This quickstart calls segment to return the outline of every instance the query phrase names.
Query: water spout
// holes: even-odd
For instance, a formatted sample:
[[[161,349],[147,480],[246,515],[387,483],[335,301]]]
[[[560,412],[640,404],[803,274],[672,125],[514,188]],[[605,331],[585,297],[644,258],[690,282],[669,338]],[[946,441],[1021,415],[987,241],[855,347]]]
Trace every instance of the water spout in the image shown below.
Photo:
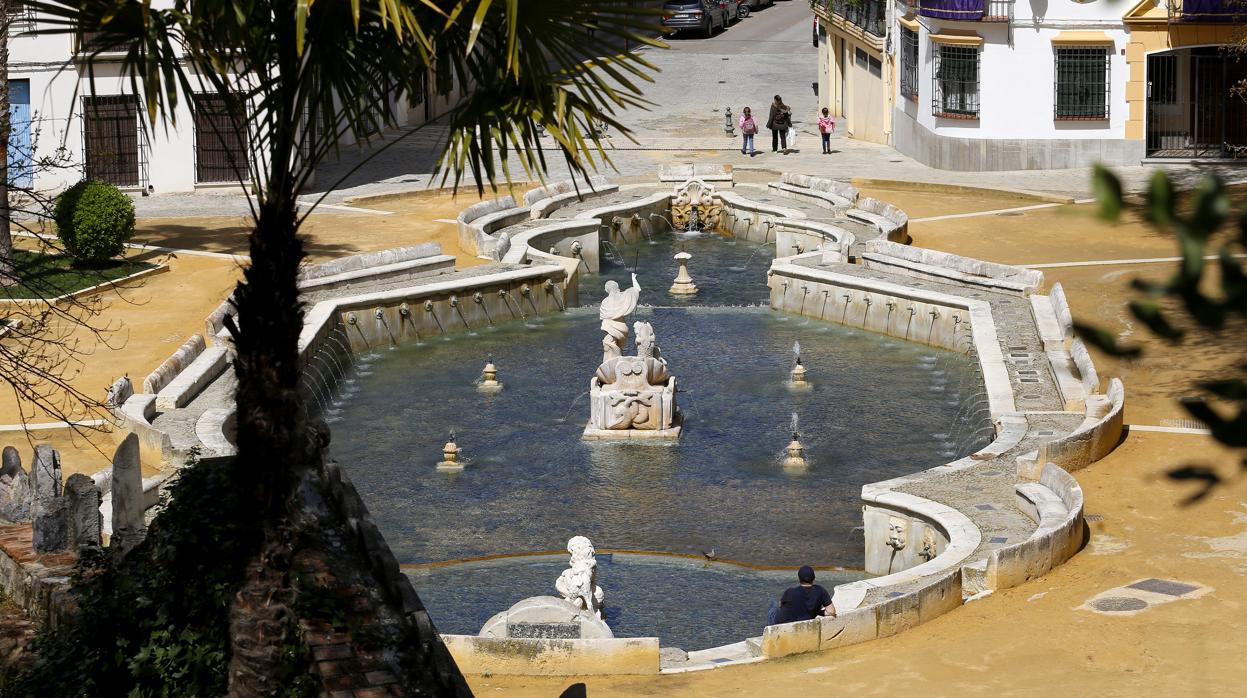
[[[790,379],[787,386],[791,389],[798,390],[808,389],[811,386],[806,379],[806,370],[801,360],[800,347],[799,341],[794,341],[793,350],[794,359],[793,366],[790,372]],[[792,430],[795,434],[797,430],[797,416],[795,411],[792,416]]]
[[[434,304],[432,300],[427,300],[424,305],[424,308],[426,312],[431,314],[438,328],[441,335],[445,336],[445,330],[436,313],[434,308]]]
[[[493,322],[487,306],[484,303],[484,293],[478,291],[473,294],[473,300],[477,305],[481,307],[487,318],[488,326],[494,326]]]
[[[565,312],[565,307],[561,295],[561,288],[551,279],[546,279],[543,284],[543,288],[554,297],[555,302],[560,312]]]
[[[805,469],[807,466],[807,462],[804,456],[804,449],[799,439],[798,420],[797,412],[793,412],[791,418],[791,440],[785,449],[786,455],[782,465],[787,469]]]
[[[512,314],[513,319],[517,310],[522,320],[526,320],[526,315],[518,303],[514,301],[513,297],[511,296],[510,291],[506,289],[498,290],[499,297],[503,298],[507,308]]]
[[[520,294],[527,299],[535,316],[540,314],[540,312],[535,305],[533,300],[531,287],[526,283],[521,285]]]

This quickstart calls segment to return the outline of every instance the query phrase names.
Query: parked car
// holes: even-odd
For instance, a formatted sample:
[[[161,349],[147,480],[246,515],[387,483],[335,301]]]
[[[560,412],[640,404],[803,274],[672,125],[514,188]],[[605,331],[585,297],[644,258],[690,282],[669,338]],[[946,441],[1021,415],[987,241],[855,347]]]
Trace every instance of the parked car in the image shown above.
[[[669,0],[663,4],[662,26],[673,31],[698,31],[706,38],[712,36],[716,28],[725,28],[737,19],[739,10],[739,0]]]
[[[738,16],[742,19],[748,16],[752,10],[770,6],[774,4],[775,0],[740,0],[739,5]]]

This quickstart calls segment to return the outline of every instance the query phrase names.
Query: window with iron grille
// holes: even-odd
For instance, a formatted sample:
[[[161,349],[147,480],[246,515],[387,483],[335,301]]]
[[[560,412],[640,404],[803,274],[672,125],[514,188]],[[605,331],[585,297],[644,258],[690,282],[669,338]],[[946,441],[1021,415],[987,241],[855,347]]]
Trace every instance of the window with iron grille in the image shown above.
[[[900,79],[900,89],[901,95],[915,101],[918,97],[918,33],[902,26],[900,45],[901,60]]]
[[[1104,120],[1109,118],[1109,49],[1105,47],[1056,47],[1055,52],[1055,118],[1059,120]]]
[[[249,173],[249,142],[245,114],[239,113],[246,108],[241,94],[234,94],[230,100],[220,94],[196,94],[193,101],[195,134],[196,181],[200,183],[233,182],[245,181]]]
[[[932,110],[934,115],[949,118],[976,119],[979,114],[979,47],[942,44],[937,44],[934,53]]]
[[[137,186],[141,184],[143,167],[138,116],[138,101],[135,95],[111,95],[107,96],[83,96],[83,131],[85,174],[87,179],[106,182],[119,186]]]
[[[35,22],[35,8],[24,0],[10,0],[7,7],[8,21],[8,30],[11,37],[21,32],[33,30]]]
[[[1177,55],[1171,54],[1167,55],[1153,55],[1148,57],[1148,96],[1153,104],[1175,104],[1177,100]]]

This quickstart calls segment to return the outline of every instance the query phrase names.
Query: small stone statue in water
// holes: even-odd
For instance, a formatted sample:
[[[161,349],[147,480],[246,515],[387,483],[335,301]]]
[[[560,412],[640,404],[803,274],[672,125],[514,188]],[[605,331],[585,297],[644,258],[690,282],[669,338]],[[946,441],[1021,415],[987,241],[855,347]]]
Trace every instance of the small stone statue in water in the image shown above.
[[[581,609],[593,614],[600,619],[602,615],[601,609],[604,596],[603,590],[597,584],[597,576],[595,550],[590,540],[583,536],[575,536],[568,541],[567,550],[571,555],[569,569],[563,571],[555,583],[555,588],[564,599]]]
[[[635,273],[632,273],[632,288],[621,291],[617,282],[613,280],[608,281],[605,286],[608,296],[602,300],[599,313],[601,328],[606,334],[602,341],[603,349],[603,363],[621,355],[628,336],[628,327],[624,319],[636,310],[641,289]]]

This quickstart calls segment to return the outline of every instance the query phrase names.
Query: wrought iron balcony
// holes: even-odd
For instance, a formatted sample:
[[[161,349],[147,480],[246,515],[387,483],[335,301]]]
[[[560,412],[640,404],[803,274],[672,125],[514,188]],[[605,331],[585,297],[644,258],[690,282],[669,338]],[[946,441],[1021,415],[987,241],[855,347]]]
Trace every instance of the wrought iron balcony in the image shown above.
[[[873,36],[881,38],[886,37],[886,12],[884,0],[817,0],[816,4],[821,5],[828,15],[835,16]]]
[[[1240,23],[1247,23],[1247,1],[1241,0],[1170,0],[1168,7],[1170,14],[1170,20],[1185,23],[1221,23],[1225,22]]]
[[[908,0],[907,4],[916,9],[918,15],[938,19],[978,22],[1011,22],[1013,18],[1015,0]]]

